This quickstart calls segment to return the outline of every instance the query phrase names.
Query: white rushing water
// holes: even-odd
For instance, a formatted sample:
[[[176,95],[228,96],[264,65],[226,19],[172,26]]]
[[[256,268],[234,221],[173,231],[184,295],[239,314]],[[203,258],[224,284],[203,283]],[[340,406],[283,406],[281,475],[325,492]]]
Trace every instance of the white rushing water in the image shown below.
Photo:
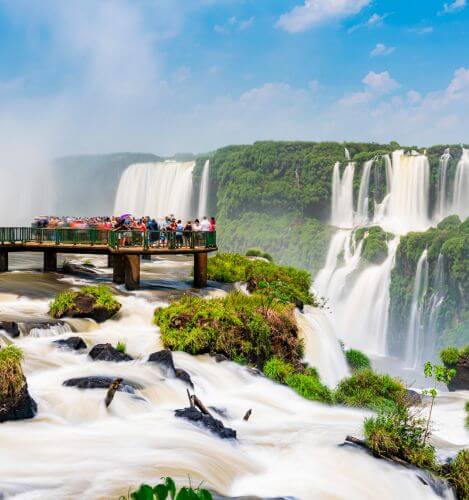
[[[424,342],[423,330],[424,326],[423,318],[424,302],[428,287],[429,266],[428,263],[428,251],[425,249],[419,259],[417,265],[410,311],[410,315],[406,337],[405,364],[407,368],[415,369],[420,361],[423,352]]]
[[[369,197],[370,179],[371,169],[375,160],[370,160],[364,163],[363,168],[360,184],[357,206],[356,217],[355,216],[356,225],[362,225],[366,224],[369,220]]]
[[[210,161],[207,159],[204,165],[201,179],[200,184],[199,197],[199,201],[197,215],[200,219],[205,216],[209,217],[208,210],[209,189],[210,169]]]
[[[138,216],[143,216],[147,215],[158,218],[173,214],[178,218],[187,219],[191,217],[192,186],[192,174],[195,162],[163,161],[165,162],[135,164],[128,167],[121,176],[115,200],[114,212],[117,214],[128,213]]]
[[[446,149],[444,153],[440,159],[440,168],[438,180],[438,188],[436,206],[435,214],[436,216],[436,221],[439,221],[447,215],[448,205],[447,194],[447,177],[448,165],[451,158],[450,151],[449,149]]]
[[[349,162],[347,165],[342,175],[340,173],[340,163],[338,162],[334,165],[333,174],[332,197],[332,208],[331,225],[343,228],[349,228],[353,227],[354,212],[353,195],[353,180],[355,167],[353,162]]]
[[[149,354],[161,348],[158,329],[151,322],[154,307],[159,304],[134,295],[120,298],[123,305],[118,317],[100,325],[89,326],[77,333],[89,344],[123,341],[136,361],[120,363],[92,362],[85,352],[77,353],[55,346],[49,338],[22,337],[16,340],[25,353],[24,366],[31,394],[38,403],[39,412],[33,420],[0,424],[0,441],[6,453],[0,454],[0,490],[9,498],[34,500],[55,498],[114,499],[141,483],[156,484],[163,475],[172,475],[182,484],[204,482],[204,486],[228,495],[291,496],[299,499],[332,498],[392,500],[396,498],[428,499],[437,497],[430,488],[422,484],[413,471],[393,466],[358,450],[339,446],[347,434],[360,435],[366,411],[324,405],[305,400],[290,390],[231,362],[218,363],[211,357],[174,353],[175,365],[191,374],[197,396],[210,408],[215,407],[223,411],[222,421],[238,431],[238,440],[234,442],[220,439],[206,430],[174,416],[174,409],[187,406],[186,385],[145,360]],[[104,406],[105,389],[81,390],[61,385],[65,379],[90,375],[119,376],[142,387],[134,395],[118,391],[109,409]],[[47,300],[14,299],[1,300],[2,311],[13,309],[40,318],[47,309]],[[249,407],[253,414],[247,423],[242,418]]]
[[[426,327],[424,347],[425,359],[433,359],[437,358],[435,350],[436,350],[437,325],[439,312],[444,300],[446,292],[445,281],[444,256],[440,253],[438,256],[436,268],[433,274],[432,287],[432,293],[428,302],[428,309],[427,313],[428,319],[426,323]]]
[[[469,216],[469,149],[463,149],[462,156],[458,163],[454,182],[453,203],[452,212],[458,215],[463,220]]]

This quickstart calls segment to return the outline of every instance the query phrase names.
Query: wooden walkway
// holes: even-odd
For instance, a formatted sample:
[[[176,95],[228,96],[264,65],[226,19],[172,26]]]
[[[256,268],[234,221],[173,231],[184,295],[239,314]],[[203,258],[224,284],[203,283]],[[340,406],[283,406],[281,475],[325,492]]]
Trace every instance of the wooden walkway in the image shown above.
[[[207,267],[208,253],[217,251],[215,232],[188,232],[176,233],[172,231],[115,231],[91,229],[70,229],[66,228],[56,229],[22,228],[0,228],[0,272],[8,272],[8,253],[13,252],[42,252],[44,256],[44,272],[57,272],[57,254],[107,254],[109,266],[113,268],[113,282],[125,285],[127,289],[132,290],[139,288],[140,278],[140,260],[151,255],[194,255],[194,286],[201,288],[207,285]]]

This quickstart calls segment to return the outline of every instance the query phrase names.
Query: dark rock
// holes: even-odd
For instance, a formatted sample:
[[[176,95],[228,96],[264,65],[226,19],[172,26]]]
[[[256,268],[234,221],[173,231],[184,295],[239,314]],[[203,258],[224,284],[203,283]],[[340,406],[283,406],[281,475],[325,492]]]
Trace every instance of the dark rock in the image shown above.
[[[209,415],[204,414],[195,407],[187,407],[187,408],[175,410],[175,416],[177,417],[184,418],[190,421],[203,426],[223,439],[236,439],[236,431],[230,428],[225,427],[222,422]]]
[[[295,298],[295,307],[301,312],[305,311],[304,310],[304,302],[298,298]]]
[[[405,398],[405,402],[411,406],[417,406],[421,404],[422,402],[422,395],[417,392],[413,390],[409,389],[408,388],[406,394]]]
[[[87,347],[86,343],[84,341],[81,337],[75,336],[74,337],[70,337],[66,339],[59,339],[52,342],[56,344],[65,347],[67,347],[73,350],[77,350],[86,349]]]
[[[127,354],[119,351],[113,347],[109,342],[105,344],[98,344],[93,347],[89,353],[89,356],[94,360],[108,361],[117,362],[130,361],[134,359]]]
[[[222,354],[216,354],[214,357],[216,362],[218,363],[226,361],[229,361],[229,358]]]
[[[67,262],[65,262],[62,267],[62,271],[64,274],[81,275],[95,276],[99,274],[94,265],[92,264],[78,264]]]
[[[67,387],[75,387],[79,389],[109,389],[112,384],[116,379],[112,377],[102,376],[89,376],[87,377],[82,377],[69,379],[63,382],[63,385]],[[139,384],[123,379],[122,379],[117,390],[123,392],[134,394],[136,390],[144,388]]]
[[[461,356],[456,366],[455,365],[456,373],[455,377],[448,383],[448,388],[450,391],[465,390],[469,390],[469,356]]]
[[[159,365],[164,368],[166,372],[170,372],[167,374],[174,376],[175,372],[175,368],[172,353],[169,349],[164,349],[153,353],[149,355],[148,361],[155,363]]]
[[[0,402],[0,422],[33,418],[37,412],[37,404],[31,397],[28,392],[27,383],[25,382],[19,393],[12,397],[4,399]]]
[[[15,338],[19,336],[20,334],[18,323],[11,321],[0,321],[0,328],[8,333],[11,337]]]
[[[246,369],[251,375],[255,376],[259,376],[263,375],[262,371],[254,367],[246,367]]]
[[[192,388],[194,388],[194,385],[188,372],[182,369],[176,368],[175,371],[175,376],[182,381],[187,384]]]

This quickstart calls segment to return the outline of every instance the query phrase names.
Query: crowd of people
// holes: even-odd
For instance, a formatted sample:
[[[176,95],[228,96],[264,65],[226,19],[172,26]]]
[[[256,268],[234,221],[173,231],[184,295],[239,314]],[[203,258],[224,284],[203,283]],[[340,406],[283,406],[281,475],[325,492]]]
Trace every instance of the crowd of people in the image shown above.
[[[147,216],[139,218],[127,213],[118,217],[114,216],[80,217],[39,216],[32,221],[32,227],[48,229],[96,229],[102,231],[117,231],[122,245],[126,245],[133,238],[148,232],[148,238],[151,244],[165,246],[170,239],[174,239],[176,246],[188,245],[193,233],[215,232],[216,224],[214,217],[190,220],[185,223],[171,214],[160,220]]]

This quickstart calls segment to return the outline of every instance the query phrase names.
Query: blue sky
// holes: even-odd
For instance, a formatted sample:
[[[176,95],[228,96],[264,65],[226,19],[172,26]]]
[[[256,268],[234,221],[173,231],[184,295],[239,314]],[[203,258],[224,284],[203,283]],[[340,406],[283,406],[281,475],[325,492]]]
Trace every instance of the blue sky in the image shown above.
[[[122,151],[149,151],[164,154],[180,151],[205,151],[231,143],[247,143],[264,139],[396,141],[411,145],[469,142],[469,6],[465,0],[162,0],[0,0],[0,148],[15,157],[27,149],[34,158],[59,154]]]

